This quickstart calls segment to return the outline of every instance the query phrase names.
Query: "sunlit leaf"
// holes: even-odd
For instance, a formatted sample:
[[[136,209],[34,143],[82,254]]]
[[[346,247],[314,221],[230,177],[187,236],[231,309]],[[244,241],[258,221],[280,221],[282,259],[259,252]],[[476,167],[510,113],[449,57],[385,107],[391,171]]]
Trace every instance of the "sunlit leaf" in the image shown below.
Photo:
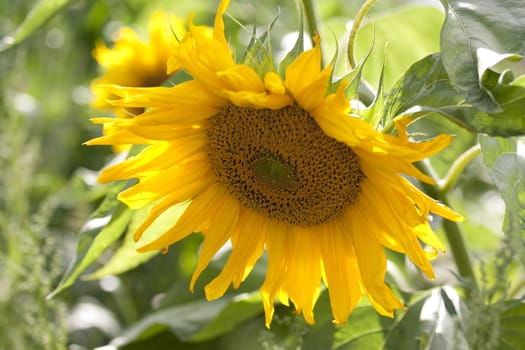
[[[109,275],[114,275],[122,273],[138,266],[146,262],[159,253],[156,251],[141,253],[137,252],[138,245],[133,238],[133,234],[141,223],[145,220],[148,215],[150,207],[145,208],[145,209],[135,212],[132,219],[122,246],[117,250],[107,264],[97,271],[85,277],[89,279],[97,279]],[[141,241],[146,241],[151,237],[157,237],[166,231],[175,224],[186,208],[188,204],[184,203],[183,205],[177,205],[172,207],[167,210],[156,220],[152,223],[144,233],[145,239]]]
[[[451,105],[456,105],[462,99],[452,87],[447,74],[443,67],[439,53],[428,56],[413,64],[406,72],[396,83],[392,89],[386,101],[385,119],[390,120],[396,116],[405,112],[415,106],[426,106],[435,107]]]
[[[484,133],[495,136],[506,136],[521,135],[525,134],[525,119],[522,114],[521,110],[525,105],[525,98],[517,103],[509,107],[509,115],[505,112],[494,114],[488,114],[475,109],[470,106],[448,106],[436,109],[432,108],[425,109],[428,111],[440,113],[471,131],[475,132]]]
[[[136,324],[127,330],[120,336],[111,341],[111,345],[119,347],[133,342],[143,340],[154,336],[168,329],[183,341],[190,340],[192,336],[205,327],[212,319],[218,315],[229,301],[225,298],[209,302],[205,300],[201,300],[184,304],[161,310],[143,318]]]
[[[502,109],[497,100],[489,89],[482,84],[482,78],[485,71],[493,63],[515,56],[514,54],[525,55],[525,9],[521,0],[487,0],[483,1],[475,0],[466,1],[453,0],[447,1],[443,0],[447,11],[447,15],[441,32],[441,51],[445,68],[453,84],[470,104],[487,113],[501,113]]]
[[[511,245],[519,256],[522,263],[525,267],[525,159],[523,154],[518,154],[518,142],[517,138],[493,138],[486,136],[480,136],[480,143],[482,148],[483,160],[486,167],[498,190],[505,203],[505,219],[503,225],[503,231],[511,241]]]
[[[401,320],[392,328],[385,345],[384,349],[421,349],[438,350],[469,349],[464,332],[466,319],[465,319],[463,307],[457,293],[452,288],[434,289],[430,296],[417,302],[409,308]]]
[[[509,84],[500,84],[493,89],[501,101],[502,112],[490,114],[479,110],[472,106],[462,102],[463,98],[452,85],[442,64],[440,54],[433,54],[415,63],[396,84],[386,102],[385,119],[389,120],[398,114],[409,114],[415,117],[432,113],[439,113],[467,130],[501,136],[520,135],[525,133],[525,119],[522,112],[525,108],[525,92],[522,80],[518,79]]]
[[[220,335],[234,329],[236,325],[249,319],[262,312],[262,307],[258,297],[242,295],[233,298],[226,297],[213,301],[200,300],[183,304],[160,310],[144,318],[117,338],[112,341],[110,345],[121,346],[152,337],[168,329],[182,341],[203,341]]]
[[[500,332],[498,349],[503,350],[519,350],[525,348],[525,332],[523,331],[525,328],[525,303],[522,301],[508,301],[507,309],[502,313],[500,321]]]
[[[377,87],[382,73],[383,75],[384,87],[387,92],[396,80],[415,62],[429,54],[439,51],[439,31],[444,19],[443,13],[435,7],[411,6],[398,11],[375,17],[368,23],[362,26],[358,33],[356,52],[358,58],[363,56],[369,49],[371,43],[374,42],[374,49],[364,69],[363,76],[366,81]],[[385,54],[387,54],[387,63],[383,73],[382,70]],[[387,42],[389,46],[385,49]]]
[[[341,327],[336,329],[334,336],[333,350],[356,350],[377,349],[382,348],[389,330],[393,323],[392,319],[378,315],[372,306],[363,306],[355,309],[352,313],[348,323]]]
[[[222,346],[219,349],[215,341],[194,343],[182,342],[173,334],[170,331],[166,330],[142,341],[137,342],[125,345],[118,348],[120,350],[133,350],[172,349],[195,350],[223,350]],[[117,348],[109,346],[108,349],[115,350]],[[100,347],[95,350],[102,350],[106,347]]]
[[[9,48],[23,41],[33,33],[48,20],[65,7],[75,0],[40,0],[32,9],[23,21],[14,32],[3,37],[0,41],[0,52]]]
[[[330,92],[335,93],[340,84],[344,81],[348,84],[345,89],[346,97],[351,100],[358,100],[367,105],[371,104],[375,99],[375,92],[373,92],[371,87],[362,79],[362,75],[363,69],[372,51],[372,45],[367,52],[352,70],[339,79],[330,86]]]
[[[330,349],[337,350],[380,349],[384,343],[386,335],[393,324],[393,320],[389,318],[380,316],[370,305],[360,305],[356,307],[350,316],[347,323],[341,326],[334,326],[328,296],[326,289],[321,295],[315,309],[316,322],[305,336],[303,342],[302,350]]]
[[[364,120],[366,120],[374,129],[377,128],[381,121],[384,114],[385,103],[384,90],[383,74],[385,69],[385,60],[381,69],[381,74],[379,80],[379,85],[374,99],[370,106],[364,110],[360,111],[360,114]]]
[[[133,238],[133,231],[129,230],[128,231],[122,245],[117,249],[109,261],[102,267],[93,273],[85,276],[86,280],[98,279],[110,275],[118,275],[134,268],[148,261],[156,255],[158,254],[158,251],[152,251],[143,253],[139,253],[136,251],[137,245]]]
[[[204,341],[234,330],[236,326],[262,313],[263,311],[260,295],[258,292],[252,295],[241,294],[235,297],[232,303],[228,304],[214,319],[201,330],[192,337],[192,341]]]
[[[111,185],[105,199],[84,226],[79,235],[77,246],[76,255],[67,270],[59,284],[55,289],[47,298],[50,298],[73,284],[80,274],[88,267],[113,243],[121,236],[132,217],[133,212],[117,200],[116,196],[128,184],[125,182],[118,182]]]

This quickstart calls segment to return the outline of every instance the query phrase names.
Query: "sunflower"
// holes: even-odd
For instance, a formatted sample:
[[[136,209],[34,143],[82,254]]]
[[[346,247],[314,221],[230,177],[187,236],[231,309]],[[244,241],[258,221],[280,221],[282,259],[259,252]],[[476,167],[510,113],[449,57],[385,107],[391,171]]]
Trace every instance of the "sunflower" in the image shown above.
[[[103,75],[93,81],[91,88],[94,95],[92,106],[99,109],[109,109],[115,111],[119,117],[129,117],[134,111],[125,111],[112,105],[107,102],[109,98],[114,97],[105,90],[97,87],[102,84],[117,84],[127,86],[160,86],[168,77],[166,60],[167,61],[172,48],[177,42],[173,40],[173,35],[182,37],[185,32],[183,20],[161,12],[155,12],[149,20],[149,42],[142,41],[134,30],[128,27],[121,28],[117,33],[114,47],[110,49],[102,42],[98,41],[92,55],[104,70]],[[181,67],[172,63],[172,71]]]
[[[164,249],[194,232],[200,232],[205,236],[190,286],[191,291],[198,277],[221,247],[230,242],[231,252],[223,269],[205,288],[206,297],[211,300],[221,297],[231,285],[238,287],[265,251],[268,258],[266,277],[260,289],[268,327],[271,323],[276,298],[286,305],[290,302],[309,324],[314,322],[313,310],[323,282],[328,289],[334,322],[340,324],[345,322],[364,294],[380,314],[392,317],[394,310],[405,308],[385,283],[386,265],[385,248],[404,253],[430,278],[435,277],[429,260],[444,248],[429,226],[428,218],[431,212],[451,220],[460,220],[461,216],[419,191],[402,174],[432,184],[432,179],[419,171],[412,163],[432,155],[447,146],[452,139],[445,134],[419,143],[409,141],[406,130],[410,120],[404,117],[396,118],[397,136],[379,132],[357,116],[351,114],[344,83],[330,94],[331,66],[322,68],[319,39],[313,49],[303,52],[286,68],[284,78],[272,71],[260,75],[250,66],[236,63],[224,34],[223,15],[230,1],[223,0],[218,9],[212,34],[204,27],[194,25],[190,14],[188,31],[171,54],[193,79],[172,87],[133,88],[110,85],[102,88],[109,94],[120,96],[111,103],[122,108],[147,108],[146,112],[132,119],[99,118],[93,121],[108,126],[112,132],[88,142],[89,145],[117,145],[123,143],[148,143],[141,153],[102,171],[99,181],[109,182],[121,179],[138,178],[138,183],[119,194],[119,199],[134,210],[152,204],[149,215],[135,233],[135,239],[139,239],[146,228],[167,209],[180,203],[191,203],[173,227],[137,249],[141,251]],[[421,242],[430,248],[423,250]]]

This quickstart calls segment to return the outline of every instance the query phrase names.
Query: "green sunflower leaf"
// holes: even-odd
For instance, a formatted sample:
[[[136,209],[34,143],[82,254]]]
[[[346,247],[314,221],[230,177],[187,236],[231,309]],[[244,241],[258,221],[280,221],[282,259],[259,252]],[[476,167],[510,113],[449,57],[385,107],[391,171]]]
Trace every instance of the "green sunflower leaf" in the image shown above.
[[[212,319],[218,315],[229,301],[224,298],[210,302],[203,300],[195,301],[157,311],[143,318],[133,326],[125,331],[111,342],[110,345],[120,347],[137,341],[141,341],[152,337],[169,329],[178,339],[185,341],[190,340],[192,336],[205,327]]]
[[[387,98],[384,120],[391,120],[395,115],[406,114],[416,117],[432,113],[438,113],[464,128],[470,131],[499,136],[508,136],[525,134],[525,119],[522,114],[525,109],[525,83],[523,78],[514,79],[510,84],[505,81],[492,82],[494,95],[501,102],[502,112],[489,114],[478,109],[471,105],[464,103],[464,99],[453,86],[443,65],[440,54],[432,54],[415,63],[396,84]]]
[[[372,126],[375,130],[381,122],[384,114],[385,103],[384,90],[383,74],[385,69],[386,57],[381,69],[381,74],[379,78],[379,85],[374,99],[370,106],[360,112],[360,115]]]
[[[139,245],[133,238],[135,232],[141,224],[147,217],[151,207],[147,207],[135,212],[129,225],[127,233],[122,246],[118,248],[107,264],[92,274],[85,277],[87,279],[98,279],[108,275],[115,275],[120,274],[136,267],[148,261],[159,253],[159,251],[155,251],[140,253],[136,250]],[[146,242],[161,235],[177,222],[178,218],[182,215],[187,205],[176,205],[166,210],[157,220],[152,223],[144,233],[142,241]]]
[[[481,111],[488,113],[500,113],[505,110],[498,99],[484,82],[483,76],[486,70],[502,61],[520,59],[519,55],[525,54],[525,9],[521,0],[506,0],[474,1],[442,0],[446,8],[447,15],[441,32],[441,49],[443,63],[453,85],[467,101]],[[520,69],[523,74],[523,62]]]
[[[65,7],[75,0],[40,0],[32,9],[23,21],[14,32],[7,35],[0,39],[0,52],[12,47],[26,39],[48,20]]]
[[[186,342],[199,342],[214,338],[231,331],[238,325],[262,313],[262,305],[258,295],[248,295],[244,294],[233,298],[226,297],[213,301],[200,300],[174,306],[157,311],[141,320],[118,337],[109,344],[119,347],[156,336],[166,330],[170,330],[180,340]]]
[[[525,159],[523,154],[518,154],[518,138],[494,138],[486,136],[480,136],[480,141],[483,157],[483,161],[502,198],[505,203],[505,217],[502,229],[507,236],[511,241],[510,245],[514,248],[524,266],[525,266]]]
[[[334,326],[330,307],[328,291],[324,290],[318,301],[315,309],[316,323],[311,327],[309,332],[304,336],[302,350],[328,349],[339,350],[380,349],[383,345],[387,334],[394,323],[392,319],[380,316],[372,306],[365,304],[357,306],[352,312],[347,323],[341,326]]]
[[[121,350],[140,350],[163,349],[173,349],[196,350],[222,350],[225,348],[217,347],[215,340],[207,342],[192,343],[182,342],[174,335],[170,331],[166,330],[147,339],[117,348]]]
[[[371,105],[376,98],[375,93],[368,83],[362,79],[362,72],[366,62],[372,52],[373,44],[372,44],[367,52],[352,70],[334,83],[330,85],[330,93],[335,93],[340,84],[344,81],[348,82],[345,91],[346,97],[351,100],[358,100],[362,102],[366,105]]]
[[[214,319],[198,332],[192,336],[192,341],[203,341],[214,338],[218,336],[234,330],[238,325],[263,313],[262,304],[260,294],[257,292],[253,294],[241,294],[235,297],[232,302],[225,307]]]
[[[465,310],[455,290],[451,288],[434,289],[430,296],[417,302],[410,307],[399,322],[391,329],[384,347],[384,349],[426,349],[431,350],[464,349],[468,349],[467,339],[465,337],[466,318],[464,316]]]
[[[76,255],[58,285],[47,297],[50,298],[72,285],[83,271],[88,267],[114,242],[121,236],[132,217],[133,212],[117,200],[117,194],[127,186],[127,182],[117,182],[110,186],[106,197],[84,226],[78,238]]]
[[[498,349],[503,350],[517,350],[525,348],[525,332],[523,331],[525,328],[525,303],[522,301],[508,301],[506,310],[501,314],[500,323],[500,332]]]
[[[406,72],[396,83],[389,94],[386,101],[385,115],[384,120],[391,120],[396,116],[404,113],[408,110],[415,106],[425,106],[434,107],[454,105],[459,104],[462,99],[452,87],[442,64],[440,54],[432,54],[413,64]]]
[[[99,279],[109,275],[117,275],[130,270],[148,261],[156,255],[158,254],[158,251],[140,253],[136,251],[137,245],[133,238],[134,230],[129,229],[123,243],[115,252],[109,261],[102,267],[93,273],[85,276],[85,279],[90,280]],[[133,223],[136,219],[134,215],[131,221]]]
[[[337,329],[334,336],[333,350],[355,350],[378,349],[382,348],[389,330],[393,323],[392,319],[378,315],[372,306],[362,306],[357,308],[353,311],[347,324]]]
[[[358,32],[358,37],[356,45],[356,56],[361,57],[366,54],[370,47],[370,43],[374,42],[374,48],[363,71],[363,78],[377,89],[382,74],[385,91],[389,90],[395,82],[413,63],[430,54],[439,51],[439,31],[444,19],[443,12],[434,7],[422,6],[409,6],[396,11],[374,16],[370,22],[363,25]],[[387,64],[382,72],[387,43],[388,43]]]

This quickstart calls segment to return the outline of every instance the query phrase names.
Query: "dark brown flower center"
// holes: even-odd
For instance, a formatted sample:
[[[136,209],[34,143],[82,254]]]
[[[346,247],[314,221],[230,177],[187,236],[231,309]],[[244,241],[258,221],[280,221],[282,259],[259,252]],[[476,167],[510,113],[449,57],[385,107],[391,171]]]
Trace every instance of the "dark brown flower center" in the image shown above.
[[[359,159],[350,147],[328,136],[323,132],[309,113],[294,105],[275,110],[240,107],[230,104],[220,113],[209,119],[207,132],[209,160],[217,178],[244,207],[250,208],[270,218],[298,225],[317,225],[343,215],[345,209],[355,202],[360,192],[360,183],[365,177],[360,167]]]

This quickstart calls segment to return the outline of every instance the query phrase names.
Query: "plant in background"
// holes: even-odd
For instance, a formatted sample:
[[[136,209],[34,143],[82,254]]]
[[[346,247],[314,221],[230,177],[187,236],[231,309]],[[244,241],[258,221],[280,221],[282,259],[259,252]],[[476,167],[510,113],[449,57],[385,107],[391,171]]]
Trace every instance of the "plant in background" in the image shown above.
[[[124,29],[112,50],[99,43],[93,54],[105,72],[91,84],[96,106],[114,114],[92,119],[103,126],[103,135],[85,143],[128,149],[101,171],[99,178],[106,196],[81,230],[74,259],[50,297],[66,290],[85,272],[84,279],[97,280],[114,298],[114,304],[99,296],[100,306],[116,317],[106,340],[87,343],[125,349],[158,348],[211,349],[249,348],[334,349],[519,349],[525,346],[524,266],[525,262],[525,165],[521,135],[525,135],[525,72],[523,68],[525,7],[512,1],[442,1],[443,9],[413,6],[382,16],[371,7],[385,9],[383,2],[366,1],[356,13],[334,2],[298,1],[300,16],[296,43],[275,51],[290,9],[283,3],[283,15],[268,21],[268,27],[247,28],[239,17],[246,15],[244,4],[222,0],[212,28],[194,24],[205,22],[205,11],[190,15],[187,24],[160,14],[150,22],[150,43],[141,42],[130,29]],[[1,44],[4,50],[25,39],[38,25],[69,2],[65,0],[50,6],[37,6],[24,24]],[[488,217],[496,217],[499,194],[504,217],[501,240]],[[213,11],[210,5],[172,4],[182,12],[191,8]],[[257,24],[271,7],[257,2]],[[351,26],[339,25],[340,14],[352,13]],[[312,49],[304,49],[305,39],[311,41]],[[323,34],[330,30],[338,40]],[[303,17],[309,37],[303,33]]]

